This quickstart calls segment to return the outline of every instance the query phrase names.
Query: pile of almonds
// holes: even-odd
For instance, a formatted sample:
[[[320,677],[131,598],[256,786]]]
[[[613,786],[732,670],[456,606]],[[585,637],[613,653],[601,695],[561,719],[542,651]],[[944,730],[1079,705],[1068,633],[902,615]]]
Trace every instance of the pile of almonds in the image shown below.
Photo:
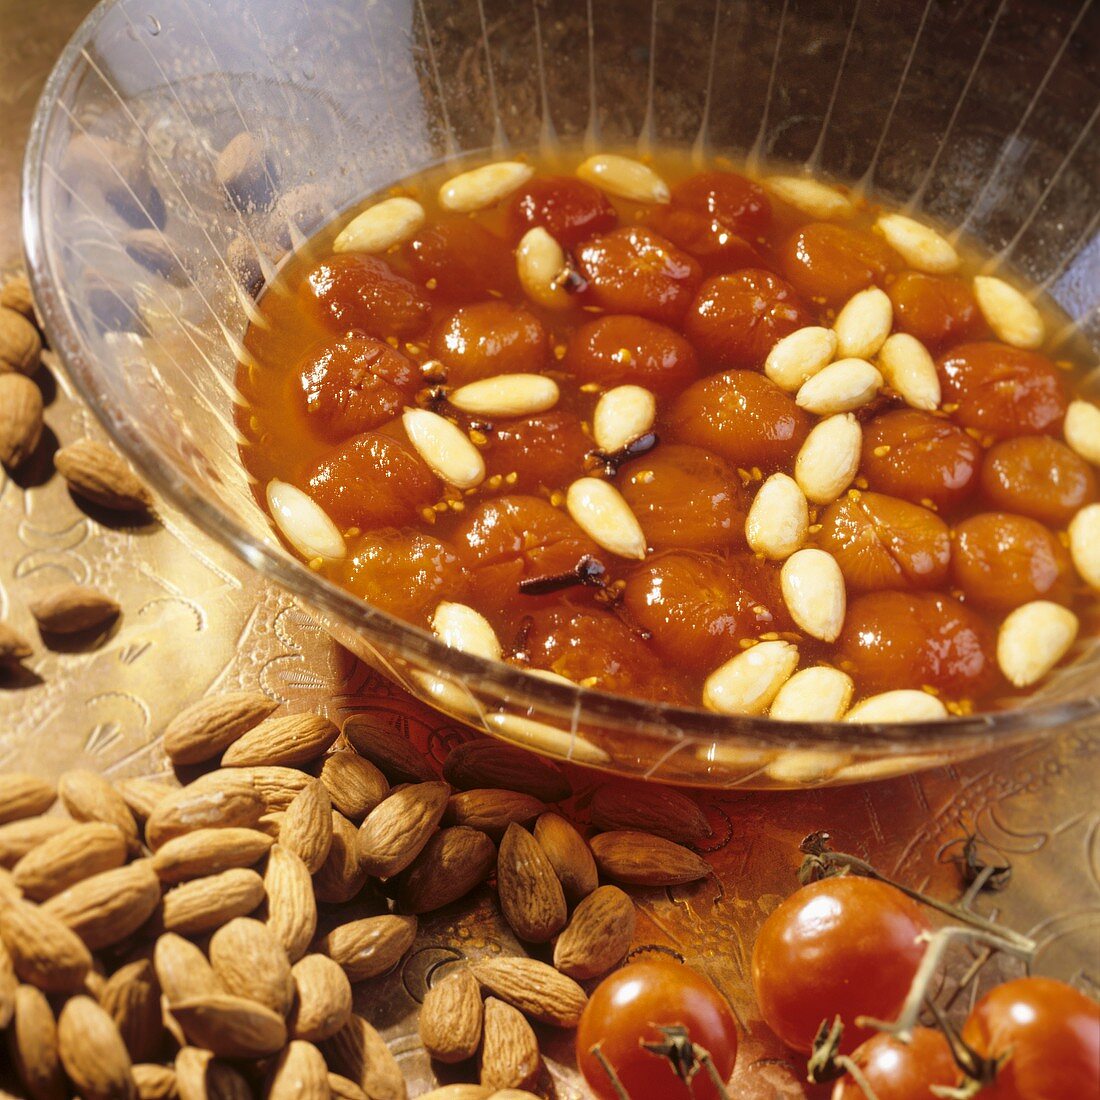
[[[574,1028],[588,999],[580,982],[601,977],[627,955],[635,929],[635,905],[621,886],[667,886],[703,878],[710,867],[685,844],[710,833],[697,803],[672,790],[608,783],[591,794],[588,817],[599,831],[589,842],[552,806],[572,796],[570,780],[555,764],[488,738],[461,743],[445,760],[442,779],[408,741],[355,714],[338,727],[318,713],[274,715],[275,705],[262,693],[240,692],[203,698],[178,715],[164,731],[163,748],[178,768],[213,767],[182,787],[136,777],[112,783],[90,771],[69,771],[54,786],[29,774],[0,775],[0,1018],[19,1080],[34,1100],[77,1095],[87,1100],[234,1097],[400,1100],[407,1095],[402,1072],[378,1031],[353,1009],[353,985],[370,982],[397,966],[417,936],[417,916],[453,903],[494,877],[501,913],[532,955],[468,960],[432,985],[419,1014],[419,1033],[425,1050],[440,1063],[467,1063],[478,1084],[448,1084],[428,1094],[433,1100],[520,1099],[538,1084],[541,1063],[534,1023]],[[58,798],[69,817],[47,814]]]

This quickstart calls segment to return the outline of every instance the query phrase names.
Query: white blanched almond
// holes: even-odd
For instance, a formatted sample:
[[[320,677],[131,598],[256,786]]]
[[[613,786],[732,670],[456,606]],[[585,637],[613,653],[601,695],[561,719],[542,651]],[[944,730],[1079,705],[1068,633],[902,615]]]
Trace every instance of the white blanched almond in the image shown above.
[[[810,412],[823,416],[852,411],[861,407],[871,401],[882,387],[884,378],[871,363],[859,358],[845,358],[832,363],[806,382],[799,390],[796,396],[796,404]]]
[[[1040,347],[1045,334],[1045,327],[1041,314],[1031,301],[1017,289],[1000,278],[989,276],[974,276],[973,285],[976,300],[982,315],[999,339],[1010,345],[1025,349],[1034,349]]]
[[[781,570],[781,587],[785,603],[797,625],[810,636],[829,642],[835,641],[842,629],[846,610],[846,593],[843,575],[835,559],[826,551],[814,548],[805,548],[794,553],[784,564]]]
[[[638,202],[649,203],[669,203],[670,191],[664,180],[650,167],[634,159],[615,154],[603,154],[590,157],[577,168],[577,176],[610,194]]]
[[[939,232],[905,215],[891,213],[878,216],[876,225],[890,246],[899,253],[910,267],[921,272],[933,274],[949,273],[958,267],[960,259],[953,245]]]
[[[850,754],[832,751],[814,750],[785,751],[767,765],[764,772],[767,777],[782,785],[814,786],[822,784],[837,774],[851,759]]]
[[[494,205],[524,184],[533,174],[533,168],[529,165],[513,161],[501,161],[479,167],[462,173],[445,182],[439,190],[439,204],[447,210],[458,212],[469,212],[481,210]]]
[[[485,479],[485,466],[481,455],[465,433],[453,423],[436,413],[423,409],[407,408],[403,414],[402,422],[409,439],[425,463],[443,480],[460,489],[474,488]]]
[[[601,450],[606,454],[611,454],[644,435],[652,429],[656,416],[656,400],[653,394],[644,388],[633,385],[622,385],[605,392],[600,398],[594,411],[592,425],[594,439]]]
[[[1100,466],[1100,408],[1088,401],[1078,399],[1071,402],[1065,415],[1063,430],[1066,443],[1082,458],[1094,465]]]
[[[517,373],[486,378],[465,385],[448,394],[448,400],[452,405],[467,413],[491,417],[524,416],[548,410],[556,404],[559,398],[559,387],[554,380],[544,375]]]
[[[877,287],[870,287],[855,293],[842,308],[836,318],[833,326],[837,337],[837,353],[843,358],[869,359],[878,352],[889,335],[893,324],[893,308],[889,296]]]
[[[274,478],[267,486],[266,497],[270,512],[279,531],[296,550],[308,561],[317,558],[340,559],[346,555],[346,541],[333,521],[315,501],[299,488]]]
[[[517,274],[525,293],[534,301],[546,308],[557,310],[569,308],[574,300],[564,287],[563,281],[569,274],[568,263],[565,253],[561,246],[544,227],[534,227],[524,234],[516,249]]]
[[[862,427],[851,413],[832,415],[819,422],[809,433],[796,458],[794,473],[795,480],[808,500],[817,504],[828,504],[834,501],[849,487],[856,475],[860,463],[862,440]]]
[[[1018,687],[1027,687],[1041,680],[1065,655],[1075,641],[1079,627],[1078,617],[1066,608],[1050,601],[1038,600],[1023,605],[1012,611],[1002,623],[997,640],[997,658],[1000,669],[1009,681]]]
[[[1092,589],[1100,591],[1100,503],[1095,503],[1086,506],[1077,512],[1070,524],[1068,531],[1071,557],[1075,568],[1079,575]]]
[[[909,689],[898,689],[874,695],[859,702],[848,713],[844,721],[852,723],[882,723],[930,721],[947,717],[948,712],[941,700],[927,692]]]
[[[709,709],[719,713],[757,715],[766,711],[783,685],[791,676],[798,664],[799,654],[796,646],[784,641],[762,641],[729,660],[708,676],[703,689],[703,703]]]
[[[895,390],[910,407],[931,412],[938,407],[942,398],[940,381],[932,356],[919,340],[907,333],[895,333],[887,338],[878,354],[877,365],[887,384]]]
[[[480,613],[464,604],[444,601],[437,606],[432,621],[433,631],[446,645],[465,653],[489,659],[502,660],[503,649],[491,625]]]
[[[848,710],[854,691],[854,683],[848,675],[840,670],[829,666],[817,666],[799,670],[780,689],[768,712],[770,717],[783,720],[811,722],[840,720]]]
[[[746,540],[753,551],[773,560],[783,560],[802,547],[807,536],[809,524],[809,511],[806,496],[795,480],[782,472],[770,476],[760,487],[749,509],[745,525]]]
[[[337,253],[355,251],[374,253],[382,252],[409,239],[425,222],[426,214],[420,203],[408,197],[392,197],[378,203],[363,211],[344,227],[333,242],[333,251]]]
[[[850,217],[854,213],[855,207],[849,198],[837,188],[811,178],[795,176],[772,176],[764,181],[766,188],[782,201],[815,219],[824,220]]]
[[[833,330],[820,326],[807,326],[784,337],[774,345],[765,362],[764,370],[767,377],[785,391],[795,392],[807,381],[833,361],[837,351],[837,335]]]
[[[614,486],[597,478],[585,477],[573,482],[566,492],[566,507],[571,517],[592,540],[605,549],[623,557],[642,560],[646,553],[646,540],[639,523],[626,501]]]

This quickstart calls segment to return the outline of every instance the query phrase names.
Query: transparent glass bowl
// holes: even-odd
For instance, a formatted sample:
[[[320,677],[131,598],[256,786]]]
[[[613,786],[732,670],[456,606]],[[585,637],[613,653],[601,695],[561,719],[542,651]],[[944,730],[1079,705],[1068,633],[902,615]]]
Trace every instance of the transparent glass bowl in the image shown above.
[[[679,0],[675,3],[406,0],[108,0],[89,17],[59,61],[39,105],[25,169],[24,228],[32,279],[51,343],[112,436],[158,490],[265,576],[292,592],[343,645],[421,698],[476,728],[536,750],[624,773],[676,783],[771,788],[853,782],[946,763],[1049,732],[1097,712],[1100,651],[1094,636],[1025,706],[1009,711],[914,725],[792,724],[647,703],[556,683],[446,649],[426,633],[366,606],[284,553],[255,501],[238,458],[233,411],[236,350],[253,308],[246,288],[312,231],[366,194],[432,162],[577,141],[593,147],[675,144],[706,153],[775,158],[872,187],[945,226],[959,226],[1003,263],[1047,289],[1066,313],[1065,339],[1091,355],[1098,341],[1100,152],[1096,139],[1098,23],[1077,6],[1008,0],[990,21],[950,21],[929,3],[810,5]],[[230,202],[215,175],[216,153],[245,129],[264,151],[243,206]]]

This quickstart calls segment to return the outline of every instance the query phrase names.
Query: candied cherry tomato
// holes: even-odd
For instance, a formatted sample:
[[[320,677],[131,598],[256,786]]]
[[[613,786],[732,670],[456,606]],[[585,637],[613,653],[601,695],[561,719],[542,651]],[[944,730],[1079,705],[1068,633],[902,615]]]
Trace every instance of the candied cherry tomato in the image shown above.
[[[906,1044],[885,1032],[873,1035],[849,1056],[879,1100],[933,1100],[931,1086],[954,1087],[960,1079],[960,1073],[949,1044],[943,1033],[933,1028],[915,1027]],[[834,1084],[830,1100],[866,1100],[866,1093],[849,1072]]]
[[[547,337],[541,322],[526,309],[495,300],[462,307],[443,318],[433,329],[431,339],[431,354],[445,366],[449,384],[458,385],[499,374],[531,372],[536,373],[542,368],[547,355]]]
[[[1070,603],[1072,578],[1070,558],[1063,544],[1041,523],[1023,516],[994,512],[970,516],[955,528],[952,566],[954,582],[974,604],[993,611],[1006,612],[1035,599],[1046,599],[1062,603]]]
[[[367,432],[350,439],[317,465],[309,479],[311,493],[338,525],[371,528],[400,525],[413,519],[422,508],[433,503],[440,494],[441,484],[409,442],[395,433]]]
[[[367,533],[354,543],[352,556],[344,565],[343,581],[350,590],[373,606],[424,627],[439,601],[461,599],[465,580],[464,570],[452,546],[422,532],[384,528]]]
[[[1068,524],[1079,509],[1097,499],[1097,482],[1090,465],[1064,444],[1047,436],[1021,436],[999,442],[986,453],[981,470],[981,484],[984,495],[997,507],[1058,526]]]
[[[534,178],[514,194],[509,204],[509,218],[517,238],[533,227],[544,227],[565,249],[571,249],[593,235],[607,232],[616,226],[618,219],[616,211],[604,194],[592,185],[573,177],[549,176]]]
[[[871,489],[917,503],[932,502],[938,509],[951,510],[966,501],[977,486],[982,453],[979,443],[965,431],[947,420],[923,411],[905,409],[888,412],[863,425],[861,469]]]
[[[764,376],[754,371],[734,370],[704,378],[688,388],[673,405],[669,422],[673,436],[680,441],[698,445],[716,453],[737,467],[748,469],[756,465],[765,471],[773,471],[793,460],[809,432],[810,419],[791,397]]]
[[[498,420],[487,434],[488,442],[482,452],[489,478],[499,474],[502,479],[514,478],[503,482],[504,490],[515,493],[537,492],[540,488],[557,489],[586,474],[585,457],[596,446],[585,433],[577,416],[561,410],[552,410],[545,413],[513,420]]]
[[[1009,1055],[997,1072],[995,1081],[981,1090],[982,1100],[1067,1100],[1096,1096],[1100,1079],[1100,1004],[1068,984],[1048,978],[1030,977],[1018,979],[996,986],[978,1002],[964,1025],[961,1038],[986,1058]]]
[[[906,270],[888,286],[897,328],[916,337],[934,354],[954,344],[979,337],[988,332],[968,281],[952,276],[939,276]]]
[[[721,1080],[727,1081],[732,1073],[737,1053],[737,1032],[731,1009],[718,989],[703,974],[670,958],[644,957],[619,968],[602,981],[591,996],[579,1022],[576,1043],[577,1063],[588,1085],[600,1100],[615,1100],[619,1095],[593,1051],[596,1047],[613,1069],[630,1100],[717,1100],[718,1094],[706,1071],[695,1072],[688,1084],[679,1079],[667,1057],[647,1051],[645,1044],[662,1042],[662,1027],[685,1027],[692,1043],[708,1051]]]
[[[951,539],[949,527],[931,510],[898,498],[871,492],[849,494],[830,505],[821,519],[820,546],[835,556],[850,591],[869,591],[883,589],[935,588],[941,586],[948,575],[951,553]]]
[[[764,261],[758,248],[710,214],[675,205],[659,205],[646,214],[645,224],[696,258],[706,274],[726,273],[748,267],[755,268],[763,266]]]
[[[709,216],[724,226],[742,235],[755,238],[767,230],[771,222],[771,204],[763,188],[752,180],[733,172],[723,171],[705,171],[690,177],[673,186],[671,193],[671,206],[695,211]]]
[[[453,536],[460,557],[470,573],[476,598],[498,608],[515,605],[518,600],[536,602],[535,598],[520,595],[518,585],[520,581],[542,576],[557,575],[574,568],[585,555],[600,557],[599,549],[564,512],[537,496],[511,495],[488,500],[468,511]]]
[[[744,543],[744,527],[748,504],[747,493],[737,474],[724,460],[700,448],[677,444],[662,444],[653,451],[622,466],[617,477],[618,488],[641,524],[650,545],[656,549],[714,549]]]
[[[760,368],[775,344],[786,335],[811,323],[811,318],[789,283],[764,269],[747,269],[731,274],[712,277],[703,284],[692,304],[685,321],[685,331],[708,366],[722,368]]]
[[[850,1052],[873,1033],[855,1026],[858,1015],[890,1020],[896,1017],[926,948],[920,937],[929,931],[929,924],[918,904],[887,883],[853,875],[826,878],[803,887],[782,902],[766,919],[757,937],[752,954],[752,979],[763,1021],[789,1048],[809,1053],[820,1025],[839,1015],[844,1025],[841,1050]]]
[[[1053,363],[1041,354],[993,342],[975,342],[956,347],[937,361],[945,403],[958,405],[953,417],[964,427],[972,427],[997,439],[1034,434],[1052,434],[1059,430],[1065,415],[1067,404],[1062,378]]]
[[[953,698],[977,697],[986,693],[998,682],[992,629],[980,615],[953,599],[938,594],[885,591],[862,595],[849,603],[843,629],[837,644],[841,667],[850,672],[864,691],[873,693],[903,688],[919,690],[927,685]]]
[[[455,216],[441,219],[425,226],[403,248],[411,271],[424,284],[432,282],[432,288],[440,297],[469,301],[486,298],[493,292],[506,295],[514,291],[518,284],[515,261],[512,251],[506,242],[467,216]]]
[[[349,336],[312,349],[296,367],[303,411],[313,431],[323,439],[335,443],[378,426],[396,417],[415,392],[420,376],[416,363],[383,341],[371,337]]]
[[[692,345],[673,329],[642,317],[626,315],[609,315],[586,323],[575,330],[569,340],[563,364],[581,383],[592,382],[609,388],[626,382],[647,388],[658,395],[673,395],[697,378],[699,372],[696,354]]]
[[[595,303],[609,312],[635,314],[666,324],[675,324],[681,320],[698,288],[702,277],[700,265],[692,257],[665,238],[643,227],[624,227],[590,239],[577,252],[578,265],[588,284],[588,292]]]
[[[782,251],[781,258],[783,272],[798,293],[809,299],[836,306],[842,305],[855,293],[873,284],[882,286],[888,274],[898,265],[893,252],[884,242],[868,233],[828,223],[813,223],[798,230],[787,242]]]
[[[784,607],[775,568],[747,554],[727,559],[695,553],[674,551],[654,556],[630,575],[623,594],[624,605],[634,621],[651,635],[652,645],[664,660],[686,669],[712,669],[740,651],[739,640],[782,628],[771,609]]]
[[[331,327],[346,332],[360,332],[380,338],[414,336],[427,328],[431,304],[417,285],[394,271],[384,260],[371,255],[353,252],[333,256],[313,268],[306,279],[308,291]]]

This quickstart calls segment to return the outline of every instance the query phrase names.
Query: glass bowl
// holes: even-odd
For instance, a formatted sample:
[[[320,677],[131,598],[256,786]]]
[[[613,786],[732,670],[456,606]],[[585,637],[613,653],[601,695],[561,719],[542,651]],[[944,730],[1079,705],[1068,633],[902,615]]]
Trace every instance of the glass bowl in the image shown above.
[[[293,593],[339,642],[419,697],[477,729],[534,750],[624,774],[683,784],[772,788],[845,783],[900,774],[997,749],[1096,714],[1100,648],[1090,627],[1067,665],[1018,709],[911,725],[796,724],[637,701],[549,681],[448,649],[426,633],[363,604],[290,557],[274,537],[238,459],[233,380],[240,338],[254,310],[250,292],[311,232],[367,194],[428,164],[531,148],[683,146],[698,153],[777,159],[884,193],[926,219],[961,228],[1001,264],[1046,288],[1066,315],[1062,341],[1093,357],[1100,334],[1100,280],[1097,16],[1079,5],[1013,1],[956,14],[931,3],[817,5],[706,0],[569,2],[470,0],[107,0],[87,19],[61,57],[40,101],[26,160],[23,221],[32,280],[50,342],[111,435],[157,490],[263,575]],[[244,130],[260,150],[246,194],[230,199],[216,176],[217,152]]]

